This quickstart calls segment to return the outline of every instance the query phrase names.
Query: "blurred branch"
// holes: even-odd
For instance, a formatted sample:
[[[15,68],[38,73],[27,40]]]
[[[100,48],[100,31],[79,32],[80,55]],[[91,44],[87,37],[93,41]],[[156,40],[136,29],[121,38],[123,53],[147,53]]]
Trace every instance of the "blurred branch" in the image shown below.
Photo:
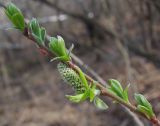
[[[103,38],[107,36],[106,35],[110,36],[112,38],[116,41],[116,38],[117,40],[122,42],[123,45],[124,43],[123,37],[122,37],[115,32],[115,31],[102,26],[103,25],[101,25],[94,20],[91,19],[83,15],[77,13],[71,12],[60,7],[58,5],[47,0],[35,0],[33,1],[38,1],[43,3],[50,7],[59,11],[67,15],[80,20],[85,24],[89,32],[91,37],[93,37],[95,35],[98,37],[99,36]],[[133,45],[128,42],[127,42],[126,46],[127,46],[129,50],[138,55],[144,57],[149,60],[153,62],[154,64],[160,66],[157,64],[160,64],[160,60],[159,56],[155,53],[145,52],[137,48]]]
[[[81,14],[72,12],[64,9],[58,6],[57,6],[56,2],[51,2],[47,0],[34,0],[32,1],[37,1],[47,5],[48,6],[57,10],[67,15],[71,16],[75,18],[80,18],[82,15]]]
[[[87,29],[89,32],[91,37],[94,36],[98,36],[102,38],[106,37],[106,35],[110,36],[111,38],[115,36],[112,34],[114,33],[110,32],[111,31],[107,29],[96,21],[97,20],[93,20],[93,19],[88,17],[88,16],[77,13],[76,13],[66,10],[59,6],[55,3],[51,2],[47,0],[33,0],[36,1],[40,2],[44,4],[45,4],[53,9],[55,9],[60,12],[65,14],[73,18],[77,19],[81,21],[85,24]]]
[[[147,13],[148,25],[148,31],[149,37],[147,38],[146,45],[148,51],[151,52],[152,52],[153,48],[152,50],[152,46],[154,42],[153,31],[154,33],[153,28],[153,20],[152,7],[153,7],[150,3],[146,2],[146,6],[148,14]]]
[[[4,4],[1,2],[0,3],[0,7],[6,8]]]

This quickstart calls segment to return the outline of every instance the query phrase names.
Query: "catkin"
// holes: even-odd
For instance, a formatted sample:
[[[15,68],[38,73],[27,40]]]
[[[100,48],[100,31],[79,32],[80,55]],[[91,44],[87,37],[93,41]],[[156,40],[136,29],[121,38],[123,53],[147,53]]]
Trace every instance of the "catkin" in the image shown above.
[[[81,80],[79,76],[73,69],[69,68],[66,64],[62,63],[59,63],[57,66],[59,72],[63,80],[73,87],[77,94],[78,93],[83,93],[85,91],[85,87]]]

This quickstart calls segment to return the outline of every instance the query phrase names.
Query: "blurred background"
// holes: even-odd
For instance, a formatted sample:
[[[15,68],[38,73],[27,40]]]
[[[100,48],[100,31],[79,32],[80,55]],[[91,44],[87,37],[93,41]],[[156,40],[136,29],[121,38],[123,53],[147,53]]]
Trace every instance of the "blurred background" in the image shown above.
[[[23,13],[28,20],[34,17],[38,18],[40,24],[46,28],[48,34],[52,36],[60,35],[65,39],[68,49],[72,43],[76,46],[73,51],[86,65],[91,67],[101,77],[100,81],[106,81],[111,78],[117,79],[122,83],[124,87],[130,83],[130,101],[134,104],[133,92],[139,92],[144,94],[152,104],[157,115],[160,119],[160,41],[160,0],[12,0],[23,12]],[[128,113],[124,108],[117,104],[113,104],[110,99],[104,98],[110,108],[106,111],[97,110],[91,103],[87,102],[79,104],[72,104],[65,98],[65,94],[71,94],[72,90],[61,79],[57,71],[56,66],[57,62],[49,62],[50,59],[40,54],[34,43],[27,39],[19,32],[8,28],[12,26],[4,14],[3,9],[0,7],[0,126],[138,126],[138,125],[133,116]],[[145,126],[152,126],[147,121],[140,118]],[[0,0],[0,3],[5,4],[11,0]],[[84,69],[85,72],[92,76],[92,74]]]

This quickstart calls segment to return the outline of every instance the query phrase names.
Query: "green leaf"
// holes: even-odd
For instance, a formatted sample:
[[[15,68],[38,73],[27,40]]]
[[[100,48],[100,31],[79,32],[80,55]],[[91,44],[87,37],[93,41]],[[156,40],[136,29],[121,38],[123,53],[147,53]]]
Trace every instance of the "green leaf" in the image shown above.
[[[34,34],[32,34],[32,35],[37,42],[41,44],[42,41],[41,38],[40,38]]]
[[[59,47],[61,51],[60,51],[62,55],[67,55],[67,53],[65,43],[62,37],[61,36],[57,36],[58,42],[58,47]]]
[[[141,105],[139,105],[137,106],[137,110],[138,110],[146,115],[148,119],[149,117],[149,120],[152,116],[153,118],[153,113],[146,107]]]
[[[97,95],[98,96],[100,94],[100,90],[96,89],[96,84],[93,84],[91,88],[89,88],[90,96],[89,95],[90,101],[91,103]]]
[[[36,40],[39,44],[44,45],[45,40],[46,36],[46,32],[45,28],[41,27],[40,26],[37,20],[38,19],[33,18],[29,23],[29,28],[31,31],[32,35]]]
[[[13,3],[9,3],[5,9],[5,13],[14,26],[16,28],[22,31],[24,31],[25,25],[24,17],[22,13],[19,9],[19,8],[16,7]]]
[[[11,3],[8,3],[7,6],[7,10],[10,15],[12,15],[16,13],[20,12],[20,11],[15,4]]]
[[[46,33],[46,32],[45,28],[41,28],[41,38],[44,42],[45,41]]]
[[[109,81],[108,79],[108,83],[114,86],[114,88],[119,90],[122,91],[123,89],[119,81],[118,81],[114,79],[110,79]]]
[[[79,94],[74,96],[70,95],[66,95],[66,96],[71,102],[78,103],[80,102],[83,96],[83,94]]]
[[[84,92],[86,93],[79,94],[74,96],[70,95],[66,95],[66,96],[71,102],[78,103],[83,101],[87,99],[88,95],[88,92]]]
[[[50,37],[50,41],[49,46],[50,50],[56,54],[57,56],[61,56],[61,52],[58,45],[58,39],[54,37]]]
[[[78,67],[77,66],[78,73],[81,79],[81,80],[84,85],[86,89],[90,89],[89,88],[88,82],[82,70]]]
[[[36,24],[36,19],[34,18],[28,23],[30,24],[28,24],[31,31],[35,34],[37,34],[34,32],[38,30],[35,28],[37,28],[35,24]]]
[[[146,107],[150,109],[152,109],[152,107],[150,103],[148,101],[143,95],[139,94],[135,94],[135,98],[138,104]]]
[[[123,98],[123,89],[119,81],[118,81],[114,79],[111,79],[107,82],[111,85],[110,86],[109,90],[118,96],[122,98]]]
[[[100,98],[96,97],[95,97],[94,101],[94,105],[99,109],[104,110],[108,109],[108,105],[101,100]]]
[[[89,95],[90,99],[90,101],[91,103],[94,99],[95,98],[94,89],[90,89],[90,93],[89,91],[90,97]]]
[[[81,100],[82,101],[86,100],[89,96],[89,91],[87,89],[84,93],[84,94]]]
[[[33,33],[38,36],[40,35],[39,29],[40,29],[39,23],[38,23],[37,19],[33,18],[30,22],[30,27]]]
[[[107,88],[109,92],[110,92],[124,100],[126,103],[131,103],[129,101],[128,92],[129,84],[124,90],[122,87],[119,81],[118,81],[114,79],[111,79],[107,82],[111,85],[109,86],[111,87]]]
[[[129,86],[131,85],[128,85],[125,89],[124,91],[123,89],[123,99],[128,103],[129,103],[128,92]]]
[[[67,52],[65,45],[65,43],[62,37],[58,36],[56,37],[58,38],[52,37],[50,37],[49,49],[54,53],[55,53],[58,58],[59,56],[59,60],[60,59],[63,61],[69,61],[70,59],[70,57]]]
[[[154,113],[151,105],[148,101],[143,95],[139,94],[135,94],[134,97],[135,95],[135,101],[136,99],[138,106],[137,104],[137,109],[145,114],[150,117],[150,118],[154,116]]]

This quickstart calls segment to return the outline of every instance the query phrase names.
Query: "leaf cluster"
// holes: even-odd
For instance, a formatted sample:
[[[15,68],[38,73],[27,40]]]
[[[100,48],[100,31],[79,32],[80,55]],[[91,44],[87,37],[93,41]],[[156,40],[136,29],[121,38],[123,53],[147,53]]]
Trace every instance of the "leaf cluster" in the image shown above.
[[[9,3],[6,7],[5,9],[5,13],[10,20],[14,26],[14,28],[18,29],[22,31],[24,31],[25,27],[25,23],[23,14],[22,13],[19,8],[16,7],[13,3]]]
[[[84,91],[84,93],[73,95],[75,96],[71,95],[66,95],[66,96],[71,102],[78,103],[84,101],[88,99],[91,101],[89,102],[93,102],[96,107],[101,110],[105,110],[109,107],[108,106],[104,101],[103,103],[103,99],[102,101],[98,96],[100,92],[99,90],[94,87],[96,86],[93,86],[89,88]]]
[[[67,51],[64,40],[63,39],[61,36],[57,36],[57,38],[53,37],[50,38],[49,49],[55,54],[56,54],[57,57],[53,59],[53,60],[57,59],[63,61],[70,61],[71,57],[70,59],[70,52],[67,52]]]
[[[46,32],[45,28],[41,27],[40,26],[37,20],[38,19],[33,18],[29,23],[29,28],[31,31],[32,35],[40,45],[44,45],[45,40],[46,36]]]
[[[129,103],[128,92],[129,84],[124,90],[122,87],[119,81],[118,81],[114,79],[110,79],[109,81],[108,79],[108,82],[110,86],[108,89],[110,92],[124,100],[126,103]]]
[[[137,103],[137,110],[143,113],[150,119],[156,115],[154,113],[151,105],[148,101],[143,95],[139,94],[135,94],[134,97],[135,95],[135,99]]]

